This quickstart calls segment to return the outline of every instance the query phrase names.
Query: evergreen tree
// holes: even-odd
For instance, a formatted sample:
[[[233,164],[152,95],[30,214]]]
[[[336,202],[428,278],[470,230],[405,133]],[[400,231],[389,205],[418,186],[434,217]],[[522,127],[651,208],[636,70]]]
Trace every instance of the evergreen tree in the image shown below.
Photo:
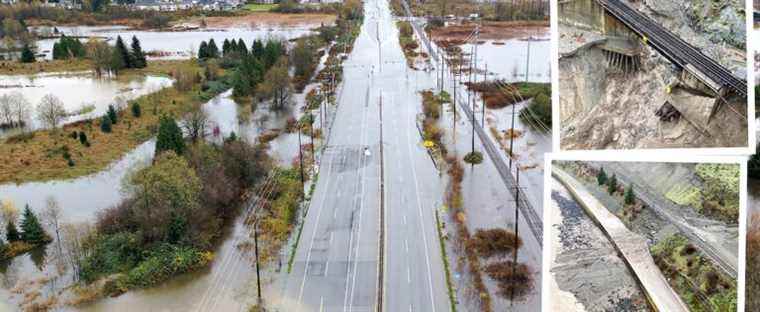
[[[226,37],[223,43],[222,52],[225,57],[229,56],[230,50],[230,42]]]
[[[124,68],[134,68],[133,62],[131,58],[130,51],[129,51],[121,37],[122,36],[117,36],[117,40],[115,46],[115,48],[120,58]]]
[[[34,53],[31,49],[27,43],[23,47],[21,54],[21,59],[20,59],[22,63],[32,63],[36,61]]]
[[[626,205],[630,205],[634,204],[635,199],[633,191],[633,186],[631,185],[630,184],[628,188],[626,188],[624,200]]]
[[[597,179],[598,185],[602,185],[606,184],[607,180],[607,176],[606,173],[602,167],[598,173],[597,175]]]
[[[81,133],[80,131],[78,137],[80,142],[83,145],[87,145],[88,143],[88,139],[85,133],[82,131]]]
[[[141,115],[141,108],[139,104],[140,103],[134,102],[131,107],[131,111],[133,116],[137,118],[139,118]]]
[[[214,39],[213,38],[208,42],[207,49],[207,56],[210,58],[218,58],[219,56],[219,51],[217,46],[215,43]]]
[[[202,41],[199,47],[198,54],[198,59],[204,59],[208,57],[208,51],[207,53],[208,48],[207,47],[207,43],[204,41]]]
[[[112,130],[112,123],[111,118],[106,115],[107,116],[103,116],[101,119],[100,127],[102,132],[106,133],[110,133]]]
[[[45,233],[36,215],[32,211],[28,204],[26,206],[22,216],[23,218],[21,224],[21,240],[28,243],[36,245],[42,244],[50,241],[50,237]]]
[[[108,118],[110,119],[112,124],[117,124],[118,120],[118,115],[113,105],[109,105],[108,107],[107,114]]]
[[[132,51],[131,60],[132,58],[134,68],[146,68],[147,64],[146,56],[142,50],[141,45],[138,39],[133,35],[131,47]]]
[[[251,54],[255,57],[260,59],[263,55],[264,47],[262,41],[258,39],[255,39],[251,47]]]
[[[239,55],[244,56],[248,54],[248,49],[245,43],[242,39],[243,38],[239,38],[238,40],[237,47],[237,51],[241,54]]]
[[[9,220],[6,226],[6,240],[9,242],[19,241],[20,239],[20,234],[13,220]]]
[[[283,48],[281,42],[276,40],[268,40],[266,45],[264,48],[263,58],[264,68],[268,70],[272,66],[274,65],[283,53]]]
[[[164,151],[173,150],[176,154],[180,155],[184,152],[185,144],[181,130],[173,118],[164,115],[160,117],[159,126],[156,144],[156,155],[157,155]]]
[[[614,173],[610,179],[609,178],[608,185],[608,192],[611,194],[615,194],[613,193],[617,191],[617,179],[615,174]]]

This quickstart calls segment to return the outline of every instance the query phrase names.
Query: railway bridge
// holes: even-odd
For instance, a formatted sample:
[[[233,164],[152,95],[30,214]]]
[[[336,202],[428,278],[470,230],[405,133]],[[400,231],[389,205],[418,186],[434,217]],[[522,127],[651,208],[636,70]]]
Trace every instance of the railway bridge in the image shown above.
[[[619,40],[624,39],[651,47],[681,70],[681,80],[692,86],[696,82],[700,83],[719,98],[725,97],[730,95],[747,96],[747,84],[745,79],[741,79],[735,76],[726,68],[704,54],[697,48],[688,43],[653,20],[630,6],[623,0],[560,0],[559,5],[560,22],[572,25],[579,28],[598,31],[607,37]],[[620,49],[616,50],[600,47],[610,53],[621,53]],[[629,48],[627,53],[622,54],[630,58],[632,53],[638,52]]]

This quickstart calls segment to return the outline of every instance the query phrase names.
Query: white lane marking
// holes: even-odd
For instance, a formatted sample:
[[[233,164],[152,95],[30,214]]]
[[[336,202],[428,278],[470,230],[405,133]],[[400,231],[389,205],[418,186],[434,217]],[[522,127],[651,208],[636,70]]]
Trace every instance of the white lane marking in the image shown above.
[[[315,225],[312,235],[309,248],[307,252],[307,256],[305,264],[304,272],[298,295],[297,305],[300,306],[302,301],[305,284],[308,272],[308,264],[311,258],[311,252],[314,245],[314,242],[319,225],[320,216],[323,209],[327,193],[326,192],[323,196],[318,209],[316,218]],[[332,168],[333,163],[332,158],[328,167],[327,174],[327,178],[325,188],[325,192],[329,191],[329,186],[331,179],[330,173]]]
[[[362,174],[364,170],[364,166],[361,164],[359,172],[359,178],[361,182],[360,203],[358,227],[357,228],[357,243],[354,249],[354,265],[351,284],[351,291],[348,304],[349,311],[352,310],[356,276],[358,261],[355,260],[358,258],[359,248],[358,249],[361,236],[361,228],[362,222],[364,201],[363,200],[365,184],[363,180],[365,176]],[[366,145],[366,130],[368,127],[362,127],[361,143],[362,147]],[[366,125],[366,121],[367,111],[366,106],[363,113],[362,125]],[[362,154],[360,158],[361,163],[365,160]],[[345,312],[347,307],[344,302],[344,310]]]
[[[406,271],[407,273],[407,281],[410,285],[411,281],[411,276],[410,269],[408,266]]]
[[[408,241],[407,239],[404,240],[406,254],[407,253],[409,252],[409,248]]]
[[[429,292],[432,312],[436,311],[433,289],[430,263],[430,259],[428,249],[427,236],[425,233],[423,220],[422,208],[419,197],[419,185],[415,165],[413,164],[412,153],[412,148],[411,148],[409,131],[405,131],[407,140],[408,156],[414,182],[416,201],[419,215],[420,231],[422,235],[424,246],[424,253],[426,261]],[[410,105],[407,105],[407,116],[410,116]],[[406,120],[411,121],[411,118]]]
[[[407,218],[405,214],[403,216],[403,220],[402,220],[404,225],[408,224],[407,223]]]
[[[324,311],[324,298],[322,295],[320,298],[320,307],[319,311],[322,312]]]

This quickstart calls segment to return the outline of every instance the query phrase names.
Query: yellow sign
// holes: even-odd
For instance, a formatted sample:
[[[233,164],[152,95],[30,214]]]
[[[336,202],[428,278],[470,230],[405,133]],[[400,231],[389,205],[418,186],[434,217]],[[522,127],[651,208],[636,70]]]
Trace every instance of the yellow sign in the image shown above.
[[[423,146],[427,148],[431,148],[435,146],[435,143],[434,142],[429,140],[425,140],[423,143]]]

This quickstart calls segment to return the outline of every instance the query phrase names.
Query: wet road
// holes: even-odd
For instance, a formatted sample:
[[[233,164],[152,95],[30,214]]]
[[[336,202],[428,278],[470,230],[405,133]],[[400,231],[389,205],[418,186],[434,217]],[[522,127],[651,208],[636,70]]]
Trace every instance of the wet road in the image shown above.
[[[334,127],[320,167],[320,175],[303,230],[292,271],[286,281],[285,292],[277,306],[282,311],[374,311],[381,298],[385,311],[449,311],[440,248],[435,228],[434,210],[442,194],[435,169],[421,144],[415,123],[420,101],[413,84],[408,81],[405,60],[398,42],[397,32],[386,1],[366,1],[365,6],[365,21],[352,53],[344,64],[345,78]],[[384,174],[384,237],[381,242],[381,163]],[[380,160],[380,128],[383,132],[383,156]],[[380,122],[381,97],[383,121],[382,128]],[[379,246],[382,241],[385,247],[381,255]],[[378,260],[383,256],[382,271]]]

